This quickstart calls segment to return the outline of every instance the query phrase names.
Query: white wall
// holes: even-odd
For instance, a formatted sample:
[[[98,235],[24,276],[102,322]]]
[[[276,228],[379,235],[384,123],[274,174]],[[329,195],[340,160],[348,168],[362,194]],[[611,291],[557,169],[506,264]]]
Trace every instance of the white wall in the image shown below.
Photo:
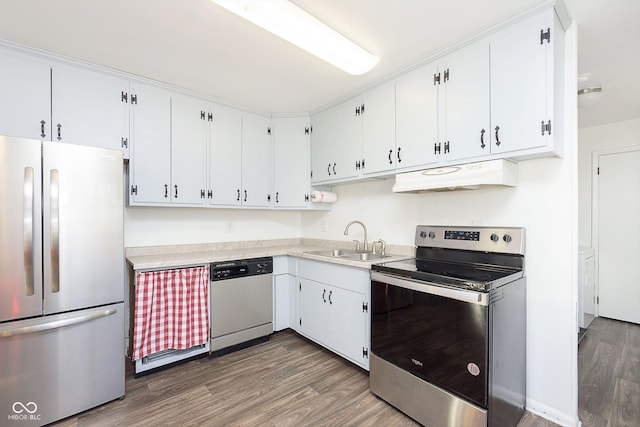
[[[300,237],[300,212],[290,211],[223,209],[182,208],[128,207],[125,211],[125,247],[205,243],[252,240],[294,238]]]
[[[348,237],[343,235],[344,227],[350,220],[359,219],[367,225],[371,241],[380,238],[392,244],[414,245],[415,225],[423,224],[521,226],[526,228],[527,322],[527,408],[568,426],[575,423],[575,367],[576,363],[575,294],[577,239],[577,209],[575,205],[575,157],[569,148],[566,159],[550,158],[519,162],[519,185],[515,188],[471,190],[465,191],[417,194],[392,194],[393,180],[344,185],[334,188],[340,197],[330,212],[305,213],[302,218],[302,235],[306,237],[336,239],[363,238],[359,226],[354,226]],[[328,226],[328,231],[323,232],[323,226]]]
[[[579,241],[581,245],[590,246],[592,241],[592,155],[595,151],[640,145],[640,118],[598,126],[579,129],[578,158],[579,209]]]

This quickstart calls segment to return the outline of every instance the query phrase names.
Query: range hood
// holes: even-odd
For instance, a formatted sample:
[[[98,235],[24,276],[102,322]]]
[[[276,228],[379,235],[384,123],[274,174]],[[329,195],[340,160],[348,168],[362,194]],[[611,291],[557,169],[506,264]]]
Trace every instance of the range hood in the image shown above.
[[[451,166],[445,166],[424,170],[400,174],[396,174],[396,181],[392,192],[412,192],[464,190],[506,186],[514,188],[517,184],[518,171],[517,164],[503,159]]]

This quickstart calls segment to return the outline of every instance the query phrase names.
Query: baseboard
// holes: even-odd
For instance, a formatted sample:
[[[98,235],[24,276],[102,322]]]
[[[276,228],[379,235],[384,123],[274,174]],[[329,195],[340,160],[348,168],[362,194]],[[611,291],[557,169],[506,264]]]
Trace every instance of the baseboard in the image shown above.
[[[526,410],[536,415],[565,427],[580,427],[581,423],[576,414],[575,415],[571,415],[561,412],[554,408],[552,408],[540,402],[527,398],[526,403]]]

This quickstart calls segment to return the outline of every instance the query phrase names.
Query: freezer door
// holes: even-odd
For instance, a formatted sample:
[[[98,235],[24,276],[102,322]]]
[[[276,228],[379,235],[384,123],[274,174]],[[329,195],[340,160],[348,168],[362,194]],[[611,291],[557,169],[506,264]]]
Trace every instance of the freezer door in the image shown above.
[[[53,422],[123,396],[125,392],[125,361],[123,343],[124,303],[97,308],[7,323],[0,325],[0,353],[3,359],[0,368],[0,425],[28,426],[39,426]]]
[[[124,295],[123,198],[123,170],[122,153],[118,151],[66,144],[43,142],[43,213],[44,313],[49,314],[123,301]]]
[[[35,316],[42,313],[41,208],[41,141],[0,136],[0,322],[9,320]]]

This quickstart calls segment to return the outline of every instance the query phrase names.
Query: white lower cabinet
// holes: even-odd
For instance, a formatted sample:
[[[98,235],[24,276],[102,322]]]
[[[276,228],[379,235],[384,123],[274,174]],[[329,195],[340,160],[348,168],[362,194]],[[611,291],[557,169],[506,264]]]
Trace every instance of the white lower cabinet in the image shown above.
[[[301,334],[365,369],[369,370],[369,349],[370,345],[369,324],[369,271],[365,270],[300,259],[298,263],[297,292],[296,300],[298,316],[296,330]]]

